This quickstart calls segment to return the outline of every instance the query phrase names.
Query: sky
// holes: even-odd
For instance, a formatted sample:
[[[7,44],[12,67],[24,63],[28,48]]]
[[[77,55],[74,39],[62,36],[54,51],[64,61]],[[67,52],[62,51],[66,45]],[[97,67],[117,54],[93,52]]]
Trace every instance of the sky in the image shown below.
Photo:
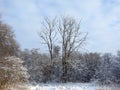
[[[29,49],[36,48],[40,48],[41,51],[47,51],[46,46],[41,45],[39,36],[38,35],[39,30],[40,32],[41,26],[41,21],[42,23],[44,17],[47,16],[53,17],[57,16],[66,15],[70,15],[78,19],[81,19],[81,28],[80,28],[82,32],[88,32],[88,34],[86,42],[87,42],[85,47],[84,48],[85,51],[92,52],[104,52],[102,53],[109,52],[114,53],[118,50],[120,50],[120,40],[119,42],[120,36],[120,0],[0,0],[0,12],[2,15],[2,20],[8,24],[11,25],[15,33],[17,41],[18,41],[22,49],[26,49],[25,48]]]

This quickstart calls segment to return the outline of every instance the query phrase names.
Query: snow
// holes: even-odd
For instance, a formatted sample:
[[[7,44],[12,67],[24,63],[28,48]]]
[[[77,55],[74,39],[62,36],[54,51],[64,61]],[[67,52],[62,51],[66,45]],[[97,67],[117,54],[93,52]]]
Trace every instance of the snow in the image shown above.
[[[92,83],[68,83],[66,84],[42,84],[34,86],[31,86],[31,90],[101,90],[100,88],[105,88],[103,89],[102,90],[106,89],[104,90],[108,89],[106,90],[112,90],[110,89],[111,87],[106,86],[102,86],[102,87],[96,84]],[[118,90],[120,89],[114,88],[114,90]]]

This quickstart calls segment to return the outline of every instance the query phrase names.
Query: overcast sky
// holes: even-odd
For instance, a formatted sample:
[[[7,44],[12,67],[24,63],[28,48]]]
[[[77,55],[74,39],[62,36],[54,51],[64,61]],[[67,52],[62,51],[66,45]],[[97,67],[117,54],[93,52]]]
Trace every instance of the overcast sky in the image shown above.
[[[17,41],[20,43],[22,49],[26,48],[30,49],[35,48],[39,48],[44,51],[46,50],[46,47],[41,46],[40,43],[37,33],[40,29],[40,24],[42,21],[44,16],[49,16],[53,17],[55,16],[66,15],[64,14],[70,15],[78,19],[82,19],[81,27],[81,31],[86,32],[88,32],[87,43],[85,49],[87,51],[96,52],[94,51],[101,52],[113,52],[113,53],[118,50],[120,50],[120,0],[0,0],[0,13],[2,13],[2,15],[4,22],[5,22],[12,26],[14,31],[15,31]]]

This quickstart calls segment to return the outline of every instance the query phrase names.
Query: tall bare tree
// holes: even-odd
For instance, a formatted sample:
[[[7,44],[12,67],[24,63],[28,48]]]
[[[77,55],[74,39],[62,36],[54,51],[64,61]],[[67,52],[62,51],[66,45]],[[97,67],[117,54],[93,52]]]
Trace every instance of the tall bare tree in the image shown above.
[[[84,36],[80,29],[80,22],[77,22],[77,20],[71,17],[64,17],[66,16],[62,17],[63,18],[59,19],[58,30],[60,34],[62,41],[62,66],[63,66],[62,70],[63,70],[62,76],[61,80],[62,78],[62,82],[66,82],[67,80],[67,63],[70,58],[69,58],[72,53],[73,52],[80,49],[84,44],[84,43],[86,39],[87,34],[84,34]]]
[[[42,27],[40,33],[39,31],[39,35],[43,42],[43,44],[46,44],[48,48],[50,56],[50,62],[52,66],[53,60],[53,49],[55,42],[56,38],[56,34],[58,33],[55,32],[56,24],[56,18],[55,18],[51,20],[47,17],[45,17],[44,20],[43,24],[42,22]]]

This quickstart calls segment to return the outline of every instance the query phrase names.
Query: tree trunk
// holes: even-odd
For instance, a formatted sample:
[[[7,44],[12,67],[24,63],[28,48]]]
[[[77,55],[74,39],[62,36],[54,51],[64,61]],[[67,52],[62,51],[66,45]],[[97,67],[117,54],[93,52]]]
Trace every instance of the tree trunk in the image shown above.
[[[67,64],[66,59],[63,58],[62,61],[62,77],[61,78],[63,83],[66,83],[67,81]]]

